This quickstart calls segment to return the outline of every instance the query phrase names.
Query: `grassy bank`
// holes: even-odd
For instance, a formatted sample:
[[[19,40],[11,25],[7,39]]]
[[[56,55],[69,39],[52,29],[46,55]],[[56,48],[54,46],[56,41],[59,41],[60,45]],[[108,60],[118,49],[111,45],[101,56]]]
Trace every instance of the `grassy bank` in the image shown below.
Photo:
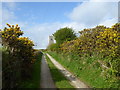
[[[59,54],[55,52],[47,52],[60,63],[66,68],[70,71],[75,75],[81,79],[79,80],[81,80],[87,84],[88,86],[96,88],[118,88],[120,84],[119,85],[119,81],[115,82],[114,83],[114,78],[110,78],[106,80],[103,74],[105,74],[102,71],[101,67],[100,69],[100,64],[96,62],[95,61],[100,58],[98,57],[94,57],[96,56],[91,57],[87,57],[81,58],[75,55],[70,55],[66,56],[61,54]]]
[[[72,87],[71,84],[69,82],[63,75],[53,64],[48,57],[47,55],[46,57],[47,61],[51,72],[52,77],[55,83],[56,87],[60,89],[63,88],[73,88],[74,89],[73,85]]]
[[[37,56],[36,55],[36,60],[33,66],[32,78],[26,81],[22,82],[21,87],[22,88],[40,88],[40,76],[41,68],[40,70],[41,65],[40,67],[41,63],[42,53],[39,52]]]

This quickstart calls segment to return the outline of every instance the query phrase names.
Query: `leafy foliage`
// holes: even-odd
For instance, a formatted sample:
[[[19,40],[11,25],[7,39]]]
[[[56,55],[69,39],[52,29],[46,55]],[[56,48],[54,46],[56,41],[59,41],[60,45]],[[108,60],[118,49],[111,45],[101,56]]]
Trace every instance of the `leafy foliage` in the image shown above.
[[[57,44],[59,45],[66,41],[68,41],[72,40],[76,38],[76,36],[73,30],[71,29],[73,28],[69,28],[65,27],[67,28],[62,28],[56,31],[53,35],[55,38]]]
[[[7,86],[10,87],[14,87],[18,86],[14,83],[19,83],[21,77],[23,79],[30,77],[30,75],[32,72],[30,71],[32,63],[35,61],[34,57],[35,53],[34,52],[35,50],[33,48],[34,44],[33,41],[29,40],[29,38],[25,37],[21,37],[19,36],[23,35],[23,31],[20,30],[20,26],[19,28],[18,25],[14,26],[15,25],[10,26],[12,25],[7,24],[8,28],[6,26],[2,31],[1,29],[2,41],[2,45],[6,50],[8,52],[9,60],[8,58],[6,62],[3,56],[3,72],[4,70],[3,74],[4,78],[6,78],[6,73],[9,73],[9,77],[8,75],[7,78],[11,78],[11,80],[10,81],[5,79],[3,80],[4,82],[3,88],[4,87],[8,87],[6,86],[7,82],[13,81],[12,82],[10,82],[14,84]],[[15,74],[15,76],[10,76],[13,74]],[[9,69],[8,70],[5,68],[9,67]],[[18,74],[17,73],[21,74],[18,76],[17,76]],[[11,74],[10,72],[11,70]]]
[[[54,43],[50,45],[46,48],[49,49],[52,51],[54,51],[58,49],[59,47],[60,46],[56,43]]]
[[[105,57],[109,57],[109,60],[107,61],[105,61],[107,66],[113,70],[115,74],[115,71],[117,76],[119,72],[120,74],[120,71],[118,71],[118,67],[116,67],[117,66],[119,66],[120,60],[120,59],[116,59],[115,61],[115,58],[119,58],[120,54],[120,28],[119,30],[120,26],[120,23],[118,23],[114,25],[110,28],[107,28],[103,26],[98,26],[94,28],[90,29],[85,29],[82,31],[80,31],[81,36],[78,39],[66,42],[61,45],[61,50],[66,53],[68,53],[72,51],[74,52],[75,50],[80,56],[87,54],[85,55],[90,55],[90,56],[96,53],[97,55],[102,54],[104,58]],[[115,70],[115,66],[116,68]]]
[[[59,40],[62,40],[67,42],[60,42],[60,49],[63,54],[67,56],[74,54],[79,55],[80,58],[84,57],[82,56],[89,57],[94,57],[92,56],[100,57],[99,60],[96,58],[96,63],[100,64],[98,68],[100,67],[104,73],[104,76],[107,78],[115,78],[112,82],[116,82],[114,81],[115,79],[120,77],[120,67],[119,69],[120,63],[120,23],[117,23],[111,27],[99,26],[94,27],[96,28],[85,29],[81,31],[79,31],[80,35],[80,37],[72,39],[67,41],[66,40],[66,39],[63,40],[63,38]],[[60,33],[58,36],[60,37]],[[85,63],[87,62],[85,61],[84,61]]]

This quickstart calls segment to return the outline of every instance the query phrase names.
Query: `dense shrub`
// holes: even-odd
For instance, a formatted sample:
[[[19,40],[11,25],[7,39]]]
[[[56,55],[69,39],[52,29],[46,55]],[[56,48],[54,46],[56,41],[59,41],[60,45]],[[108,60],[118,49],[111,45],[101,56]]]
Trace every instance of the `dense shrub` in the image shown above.
[[[61,45],[61,49],[63,52],[64,54],[64,52],[69,54],[69,52],[76,53],[80,55],[78,56],[82,56],[86,54],[86,55],[90,55],[91,56],[95,54],[97,55],[101,55],[103,58],[104,63],[106,63],[106,65],[109,69],[109,72],[111,69],[111,72],[117,76],[119,76],[120,74],[120,70],[119,72],[120,68],[119,69],[120,61],[120,23],[118,23],[114,25],[110,28],[108,28],[104,26],[98,26],[94,28],[90,29],[83,29],[85,30],[78,32],[81,34],[79,38],[75,40],[69,41],[62,44]],[[104,57],[108,57],[110,59],[105,60],[104,61]]]
[[[1,29],[2,41],[2,45],[4,49],[5,47],[5,50],[3,54],[3,69],[2,67],[3,71],[3,88],[9,88],[18,87],[18,83],[22,80],[26,79],[30,77],[32,72],[31,71],[31,66],[34,61],[34,57],[35,53],[34,52],[35,50],[33,48],[34,44],[33,41],[29,40],[29,38],[25,37],[19,37],[24,34],[23,33],[20,29],[21,28],[17,26],[19,25],[14,26],[13,24],[12,26],[8,24],[7,23],[8,27],[9,28],[5,27],[2,31]],[[10,84],[7,83],[12,83]],[[7,55],[7,59],[6,57]]]
[[[57,44],[59,45],[66,41],[68,41],[72,40],[76,38],[76,36],[72,28],[69,28],[65,27],[67,28],[62,28],[56,31],[53,35],[55,38]]]
[[[120,75],[120,42],[120,23],[117,23],[111,27],[101,26],[97,26],[93,28],[87,29],[85,29],[81,31],[79,31],[80,35],[78,38],[76,38],[69,40],[65,40],[65,41],[60,43],[59,52],[63,54],[66,57],[70,55],[74,55],[79,56],[80,59],[83,59],[83,64],[84,63],[88,63],[84,60],[85,57],[96,57],[96,59],[92,61],[88,61],[94,63],[95,65],[98,64],[98,68],[101,68],[102,70],[101,75],[104,75],[107,81],[108,80],[108,78],[110,83],[118,81],[117,79],[119,79]],[[59,49],[54,49],[54,51],[57,51]],[[61,36],[59,35],[59,38],[63,37]],[[110,78],[114,78],[110,80]],[[63,40],[65,39],[60,39]]]

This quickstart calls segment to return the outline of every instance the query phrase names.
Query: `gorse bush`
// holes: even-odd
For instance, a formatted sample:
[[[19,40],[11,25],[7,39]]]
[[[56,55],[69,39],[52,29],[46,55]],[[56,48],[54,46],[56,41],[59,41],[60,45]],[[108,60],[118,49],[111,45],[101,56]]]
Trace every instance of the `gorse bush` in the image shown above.
[[[29,38],[25,37],[21,37],[19,36],[23,35],[23,31],[20,30],[20,26],[19,28],[18,25],[12,25],[12,26],[8,24],[7,23],[8,28],[6,27],[2,30],[0,31],[1,33],[2,39],[2,43],[3,49],[4,47],[6,51],[3,51],[7,53],[5,54],[3,54],[3,69],[2,67],[3,71],[3,88],[8,88],[17,87],[19,82],[22,80],[26,79],[30,77],[32,72],[31,71],[32,67],[31,69],[32,63],[36,60],[34,59],[35,54],[34,52],[35,50],[33,49],[34,43]],[[9,58],[5,58],[5,55],[9,56],[7,57]],[[7,84],[10,83],[12,84]],[[8,60],[5,60],[6,59]]]
[[[100,54],[98,53],[102,53],[107,56],[108,56],[108,55],[112,57],[119,56],[120,54],[119,50],[120,46],[120,31],[118,29],[119,27],[120,29],[119,24],[115,24],[117,25],[112,26],[112,28],[107,28],[103,26],[98,26],[94,28],[90,29],[85,29],[82,31],[80,31],[80,35],[81,34],[79,38],[78,39],[66,42],[61,45],[61,49],[64,51],[69,52],[69,50],[76,50],[80,53],[78,54],[90,54],[90,56],[93,52],[94,50],[94,52]],[[118,25],[118,27],[115,26]]]
[[[91,61],[94,63],[98,63],[100,68],[101,68],[104,73],[103,75],[107,78],[115,78],[115,77],[117,78],[110,82],[115,82],[113,81],[120,77],[120,45],[120,23],[117,23],[111,27],[101,26],[96,26],[95,28],[85,29],[81,31],[79,31],[80,35],[79,37],[74,39],[75,40],[67,41],[66,41],[60,44],[60,54],[61,52],[65,55],[69,55],[68,56],[72,54],[75,55],[75,54],[81,58],[84,57],[99,57],[95,59],[97,60]],[[82,62],[86,63],[88,62],[84,61]]]
[[[108,67],[111,68],[112,72],[116,73],[116,75],[120,74],[120,69],[118,70],[119,67],[118,67],[120,63],[120,59],[117,58],[120,58],[120,23],[118,23],[114,25],[110,28],[108,28],[104,26],[98,26],[94,28],[90,29],[83,29],[85,30],[78,32],[81,34],[79,38],[78,39],[66,42],[61,45],[61,50],[66,53],[73,52],[73,53],[77,53],[81,56],[85,55],[86,54],[92,56],[92,54],[96,54],[97,55],[102,54],[103,57],[107,57],[111,58],[107,61],[105,61]],[[115,59],[117,60],[114,60]]]

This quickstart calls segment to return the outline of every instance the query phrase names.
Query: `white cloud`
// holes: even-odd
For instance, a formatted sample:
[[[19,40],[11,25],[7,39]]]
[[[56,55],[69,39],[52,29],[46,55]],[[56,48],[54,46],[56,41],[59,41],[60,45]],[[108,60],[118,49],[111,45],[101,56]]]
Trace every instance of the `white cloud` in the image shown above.
[[[75,22],[67,22],[62,24],[62,28],[65,27],[73,28],[77,33],[78,31],[85,28],[85,26],[86,25]]]
[[[46,48],[48,44],[48,40],[50,35],[51,35],[57,30],[61,28],[67,27],[72,28],[77,32],[82,29],[85,28],[84,25],[74,22],[69,22],[63,23],[55,22],[53,23],[47,23],[41,24],[37,24],[34,26],[35,25],[31,26],[27,25],[27,27],[24,27],[23,32],[24,30],[24,35],[27,36],[34,41],[34,42],[37,46],[34,47],[36,48]]]
[[[73,21],[82,23],[88,26],[93,26],[97,25],[101,23],[101,21],[104,21],[107,16],[107,19],[110,18],[112,19],[117,17],[118,14],[116,13],[118,13],[117,6],[118,5],[117,2],[94,2],[95,0],[91,0],[88,2],[84,2],[73,9],[73,10],[69,15],[70,19],[74,20]],[[98,1],[100,0],[97,0]]]
[[[117,21],[117,19],[115,18],[111,19],[108,19],[103,22],[102,22],[98,25],[103,25],[109,27],[110,27],[116,23]]]
[[[42,24],[37,24],[32,26],[28,25],[27,25],[26,29],[25,26],[23,30],[24,32],[24,36],[27,36],[34,41],[34,42],[37,46],[34,47],[37,48],[46,48],[48,44],[48,39],[49,35],[51,35],[57,30],[55,29],[59,29],[60,24],[58,23],[46,23]]]

